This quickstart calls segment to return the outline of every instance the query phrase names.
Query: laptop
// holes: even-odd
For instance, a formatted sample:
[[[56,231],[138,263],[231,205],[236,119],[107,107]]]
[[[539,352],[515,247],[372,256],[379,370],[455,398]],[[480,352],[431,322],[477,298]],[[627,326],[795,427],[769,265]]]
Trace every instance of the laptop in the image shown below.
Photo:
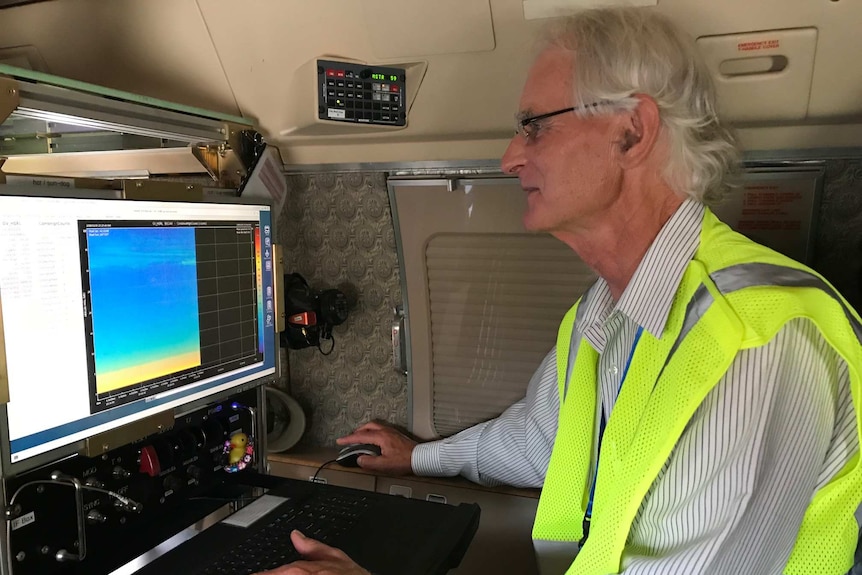
[[[375,575],[442,575],[459,565],[478,527],[480,512],[477,504],[448,505],[328,485],[278,478],[278,485],[256,500],[145,566],[135,575],[244,575],[274,568],[300,558],[290,543],[289,533],[294,529],[341,549],[356,562]]]

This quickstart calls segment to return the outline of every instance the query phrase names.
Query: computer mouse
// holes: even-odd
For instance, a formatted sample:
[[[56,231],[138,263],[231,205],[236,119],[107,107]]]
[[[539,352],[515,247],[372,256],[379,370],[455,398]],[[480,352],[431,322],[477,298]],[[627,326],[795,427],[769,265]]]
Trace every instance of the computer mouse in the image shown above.
[[[347,467],[358,467],[358,457],[362,455],[379,456],[381,452],[380,446],[373,444],[350,444],[341,449],[335,461],[341,465]]]

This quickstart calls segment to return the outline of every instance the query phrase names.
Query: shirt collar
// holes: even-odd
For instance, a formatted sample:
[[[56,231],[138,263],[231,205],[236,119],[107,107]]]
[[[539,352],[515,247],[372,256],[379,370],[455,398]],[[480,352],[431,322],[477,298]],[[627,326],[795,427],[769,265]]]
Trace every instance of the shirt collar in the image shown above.
[[[642,327],[656,338],[660,338],[668,318],[673,299],[685,270],[698,246],[704,206],[695,200],[688,199],[684,201],[662,228],[644,256],[619,300],[615,306],[608,284],[600,277],[584,297],[585,309],[578,329],[598,351],[602,351],[606,342],[604,332],[601,328],[614,313],[621,312]]]

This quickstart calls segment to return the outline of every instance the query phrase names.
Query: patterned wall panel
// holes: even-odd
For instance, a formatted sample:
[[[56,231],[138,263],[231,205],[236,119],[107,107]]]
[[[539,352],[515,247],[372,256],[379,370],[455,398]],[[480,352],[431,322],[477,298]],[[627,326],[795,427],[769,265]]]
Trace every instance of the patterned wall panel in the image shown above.
[[[349,172],[288,175],[289,200],[279,221],[280,240],[286,247],[286,270],[299,272],[317,289],[341,286],[356,293],[356,304],[347,323],[335,328],[336,348],[327,358],[314,349],[288,351],[290,382],[282,383],[303,406],[310,419],[303,445],[332,445],[335,439],[373,417],[406,426],[406,378],[394,372],[391,365],[390,334],[392,308],[402,302],[394,234],[384,173]],[[862,159],[826,161],[826,174],[816,232],[814,267],[835,285],[858,309],[862,308]]]
[[[315,348],[287,351],[290,381],[283,384],[303,407],[310,419],[302,443],[308,445],[332,445],[335,438],[376,417],[404,426],[407,422],[406,377],[396,373],[392,367],[390,335],[393,308],[402,303],[394,233],[384,173],[350,172],[287,176],[289,198],[278,222],[279,239],[285,247],[285,271],[301,273],[314,289],[340,288],[355,302],[347,322],[334,328],[335,347],[331,355],[324,356]]]

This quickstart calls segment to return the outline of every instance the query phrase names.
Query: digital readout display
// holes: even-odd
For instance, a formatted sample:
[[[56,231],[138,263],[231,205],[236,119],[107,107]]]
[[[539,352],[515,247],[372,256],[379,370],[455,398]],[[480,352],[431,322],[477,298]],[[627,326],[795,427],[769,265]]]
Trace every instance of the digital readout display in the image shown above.
[[[373,80],[377,80],[393,82],[397,82],[399,78],[395,75],[389,75],[378,73],[374,73],[370,75]]]

